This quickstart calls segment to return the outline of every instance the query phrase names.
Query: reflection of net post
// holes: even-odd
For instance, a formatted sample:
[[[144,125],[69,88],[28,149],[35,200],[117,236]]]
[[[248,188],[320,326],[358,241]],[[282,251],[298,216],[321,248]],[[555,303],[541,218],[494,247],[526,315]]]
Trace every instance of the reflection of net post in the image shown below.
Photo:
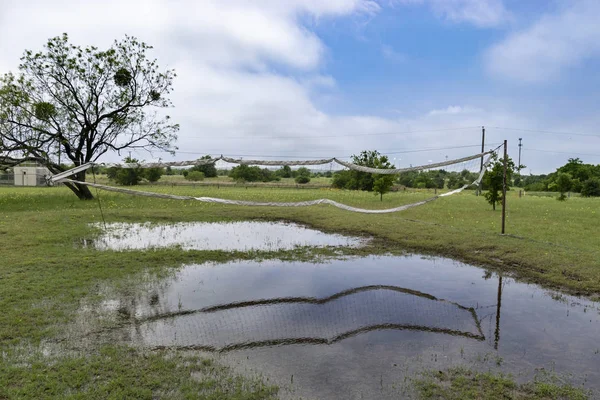
[[[494,335],[494,347],[497,351],[500,338],[500,313],[501,309],[502,291],[502,277],[500,274],[499,278],[497,294],[497,298],[496,321],[496,325]]]

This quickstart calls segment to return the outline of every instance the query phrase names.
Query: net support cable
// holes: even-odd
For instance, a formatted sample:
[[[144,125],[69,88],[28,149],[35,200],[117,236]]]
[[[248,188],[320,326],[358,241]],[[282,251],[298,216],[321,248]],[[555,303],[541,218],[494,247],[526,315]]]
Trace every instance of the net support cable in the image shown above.
[[[383,174],[393,174],[437,168],[481,158],[494,152],[496,149],[470,156],[437,163],[398,169],[387,169],[367,167],[343,161],[336,158],[313,160],[297,160],[293,161],[277,160],[249,160],[237,159],[221,156],[216,158],[206,159],[201,159],[190,161],[161,162],[155,163],[126,163],[122,164],[116,163],[98,163],[92,162],[81,165],[67,171],[55,175],[49,178],[53,182],[59,182],[63,179],[82,171],[86,170],[96,165],[105,167],[130,168],[158,168],[178,166],[180,167],[213,164],[221,160],[230,163],[245,165],[284,166],[295,166],[318,165],[328,164],[333,162],[350,169],[368,173]]]
[[[208,203],[241,206],[287,207],[302,207],[319,205],[324,204],[330,205],[347,211],[370,214],[382,214],[402,211],[428,203],[441,197],[447,197],[461,192],[470,186],[475,185],[479,185],[489,164],[492,160],[491,154],[496,150],[492,150],[478,155],[462,158],[457,162],[463,162],[487,155],[487,159],[484,163],[476,180],[457,189],[417,202],[387,209],[367,209],[355,207],[341,203],[328,199],[320,199],[297,202],[259,202],[206,197],[185,196],[151,192],[134,190],[74,180],[64,177],[67,171],[64,173],[56,175],[50,179],[54,182],[65,182],[89,186],[108,191],[132,195],[157,198],[179,200],[193,200]],[[416,169],[420,170],[433,168],[456,163],[456,161],[440,163],[400,170],[392,170],[402,172],[411,171]],[[374,169],[378,173],[391,170],[379,169]]]

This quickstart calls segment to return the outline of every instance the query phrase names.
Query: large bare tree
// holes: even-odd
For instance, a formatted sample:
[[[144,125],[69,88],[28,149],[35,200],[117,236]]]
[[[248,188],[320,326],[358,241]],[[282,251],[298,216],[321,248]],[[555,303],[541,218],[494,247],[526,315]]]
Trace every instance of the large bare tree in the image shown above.
[[[179,125],[171,123],[169,116],[159,115],[158,110],[172,106],[168,96],[172,89],[173,80],[176,75],[173,70],[160,70],[156,60],[147,58],[147,51],[152,47],[128,35],[104,51],[92,46],[83,48],[70,44],[67,34],[48,40],[43,51],[35,53],[26,49],[21,61],[18,74],[8,73],[0,77],[0,166],[7,167],[29,160],[38,161],[55,174],[66,170],[58,163],[58,153],[76,166],[95,161],[106,152],[134,149],[173,151]],[[88,186],[68,183],[68,187],[81,199],[93,199]],[[85,181],[85,171],[75,175],[75,180]]]

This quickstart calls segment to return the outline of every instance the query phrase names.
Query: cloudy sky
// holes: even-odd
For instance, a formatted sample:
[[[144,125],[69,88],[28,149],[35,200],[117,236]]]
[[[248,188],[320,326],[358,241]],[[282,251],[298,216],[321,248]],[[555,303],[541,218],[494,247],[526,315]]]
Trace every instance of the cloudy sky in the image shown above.
[[[16,71],[23,49],[40,50],[48,38],[67,32],[74,44],[105,47],[128,33],[154,46],[153,54],[164,68],[174,68],[178,74],[172,99],[175,107],[169,114],[181,125],[176,160],[193,159],[205,154],[274,159],[343,157],[374,148],[394,159],[397,167],[475,154],[481,142],[481,125],[486,127],[487,148],[507,138],[511,157],[517,160],[519,138],[523,138],[522,161],[528,174],[550,172],[573,156],[594,164],[600,163],[600,73],[600,0],[333,0],[146,0],[142,1],[0,0],[0,73]],[[164,153],[143,154],[142,159],[173,159]],[[115,154],[105,160],[119,160]]]

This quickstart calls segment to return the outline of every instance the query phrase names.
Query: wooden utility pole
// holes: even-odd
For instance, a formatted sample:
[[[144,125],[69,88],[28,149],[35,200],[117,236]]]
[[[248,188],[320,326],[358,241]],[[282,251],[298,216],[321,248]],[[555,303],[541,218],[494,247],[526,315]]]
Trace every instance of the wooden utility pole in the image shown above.
[[[504,165],[503,173],[503,177],[502,200],[502,226],[501,233],[505,235],[505,227],[506,207],[506,203],[507,181],[507,166],[508,162],[507,147],[507,140],[504,140],[504,152],[503,167]]]
[[[522,138],[519,138],[519,146],[518,144],[519,150],[518,167],[519,174],[520,176],[521,164],[521,156],[522,142]]]
[[[486,127],[482,126],[482,142],[481,153],[484,153],[485,151],[485,128]],[[480,182],[478,186],[477,193],[476,193],[478,197],[481,194],[482,190],[482,182]],[[484,160],[484,156],[482,155],[480,162],[480,172],[483,168]]]

